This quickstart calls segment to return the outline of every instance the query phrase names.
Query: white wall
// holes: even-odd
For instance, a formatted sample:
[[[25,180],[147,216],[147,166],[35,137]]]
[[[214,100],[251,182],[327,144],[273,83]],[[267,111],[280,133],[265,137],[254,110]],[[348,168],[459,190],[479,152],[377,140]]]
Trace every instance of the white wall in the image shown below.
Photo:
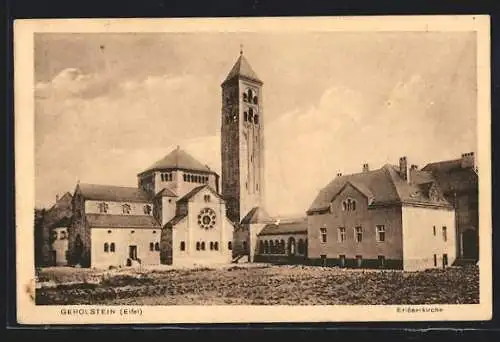
[[[454,210],[424,208],[404,206],[402,210],[403,234],[403,263],[404,270],[410,271],[436,267],[434,264],[434,254],[437,254],[437,267],[443,267],[442,261],[443,254],[447,254],[448,258],[448,265],[452,265],[456,258],[456,248],[455,217]],[[444,241],[442,233],[442,226],[447,227],[447,241]],[[433,233],[433,226],[436,226],[436,237]]]
[[[137,255],[143,265],[156,265],[160,264],[160,251],[150,251],[150,243],[160,242],[161,231],[157,228],[153,229],[147,228],[106,228],[91,228],[91,267],[100,268],[107,268],[110,266],[125,266],[126,262],[129,257],[129,245],[137,245]],[[104,242],[110,244],[115,242],[115,252],[104,252]]]

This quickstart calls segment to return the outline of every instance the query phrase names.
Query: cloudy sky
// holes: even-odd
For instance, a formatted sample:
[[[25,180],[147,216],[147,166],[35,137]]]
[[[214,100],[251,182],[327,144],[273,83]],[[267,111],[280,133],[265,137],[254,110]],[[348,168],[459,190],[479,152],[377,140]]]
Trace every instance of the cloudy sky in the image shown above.
[[[60,34],[35,34],[35,118],[36,206],[51,206],[57,194],[74,190],[77,180],[81,182],[137,186],[136,174],[179,145],[198,159],[220,172],[220,141],[221,83],[237,59],[243,43],[245,56],[264,83],[263,100],[265,125],[267,201],[268,212],[275,215],[303,214],[319,190],[338,173],[360,172],[363,163],[369,163],[371,169],[387,163],[397,163],[400,156],[406,155],[410,163],[424,166],[427,162],[458,158],[462,152],[476,151],[476,42],[474,33],[390,32],[371,33],[351,32],[289,34],[277,33],[222,33]]]

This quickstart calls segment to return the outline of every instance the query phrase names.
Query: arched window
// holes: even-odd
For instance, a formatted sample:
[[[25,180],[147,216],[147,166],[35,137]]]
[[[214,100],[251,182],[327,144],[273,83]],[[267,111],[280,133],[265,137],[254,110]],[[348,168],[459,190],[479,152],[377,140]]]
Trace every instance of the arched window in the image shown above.
[[[183,180],[186,181],[187,181],[187,175],[185,174],[183,174]]]
[[[108,243],[104,243],[104,252],[109,252],[109,244]]]
[[[352,209],[353,211],[356,210],[356,201],[353,200],[351,204],[352,205]]]
[[[164,176],[163,172],[162,174],[161,172],[161,181],[165,181]]]
[[[269,244],[267,240],[264,242],[264,254],[268,254],[269,252]]]
[[[201,250],[205,250],[205,242],[201,242]]]
[[[181,251],[185,251],[185,243],[186,242],[182,241],[180,243],[180,249]]]
[[[251,101],[252,101],[253,97],[253,92],[250,88],[248,91],[248,100]]]
[[[275,248],[275,254],[279,254],[280,252],[280,244],[279,240],[275,240],[274,244]]]
[[[251,108],[249,108],[248,119],[249,123],[250,122],[254,121],[252,120],[254,113],[253,114],[253,109]]]
[[[200,248],[200,242],[196,242],[196,250],[198,250],[199,252]]]
[[[296,246],[295,245],[295,239],[292,237],[290,237],[288,241],[288,254],[291,255],[295,255]]]
[[[110,245],[110,252],[115,252],[115,244],[113,241]]]
[[[256,96],[253,97],[253,102],[254,104],[258,104],[258,97]]]
[[[155,245],[155,251],[160,251],[160,246],[159,242],[156,242]]]
[[[258,114],[254,115],[254,123],[257,124],[259,123],[259,119],[258,121],[259,116],[257,115]]]
[[[154,251],[154,244],[152,241],[149,245],[150,251]]]
[[[264,243],[261,239],[259,242],[259,253],[262,254],[264,253]]]
[[[244,121],[247,122],[248,120],[248,114],[245,110],[244,115]]]
[[[245,93],[243,93],[243,101],[245,101],[245,103],[248,99],[248,95]]]
[[[217,252],[219,248],[218,242],[214,242],[214,248]]]
[[[123,204],[122,207],[122,212],[125,214],[130,214],[131,210],[131,206],[128,204]]]
[[[213,242],[210,242],[210,250],[213,250],[214,249],[214,245]]]
[[[280,253],[283,254],[285,253],[285,241],[282,239],[280,242]]]
[[[273,255],[275,251],[274,244],[274,243],[272,239],[269,243],[269,247],[271,255],[272,253]]]
[[[303,240],[301,239],[299,239],[298,246],[298,254],[305,254],[305,245]]]
[[[230,240],[228,243],[228,250],[232,250],[232,243]]]

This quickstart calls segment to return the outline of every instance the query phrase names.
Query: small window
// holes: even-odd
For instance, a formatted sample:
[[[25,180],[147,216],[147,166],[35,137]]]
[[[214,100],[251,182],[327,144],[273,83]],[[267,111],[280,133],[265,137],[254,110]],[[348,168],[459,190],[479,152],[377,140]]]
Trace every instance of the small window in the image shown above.
[[[110,234],[113,232],[110,230],[108,230],[107,233]]]
[[[445,241],[446,243],[447,239],[447,228],[448,227],[444,226],[442,228],[442,233],[443,241]]]
[[[343,268],[344,267],[346,266],[346,256],[344,255],[339,255],[339,266]]]
[[[256,115],[254,115],[254,122],[255,124],[259,124],[259,117],[256,113]]]
[[[274,254],[275,250],[274,243],[272,239],[269,243],[269,245],[270,253]]]
[[[183,174],[183,179],[185,183],[187,180],[187,175],[185,174]]]
[[[160,246],[159,242],[156,242],[154,246],[155,247],[155,251],[160,251]]]
[[[433,226],[433,235],[436,236],[436,226]]]
[[[60,234],[60,240],[64,240],[67,239],[67,232],[65,231],[61,231]]]
[[[269,244],[267,240],[264,242],[264,254],[268,254],[269,252]]]
[[[447,267],[448,265],[448,258],[447,254],[443,254],[443,267]]]
[[[110,246],[110,252],[115,252],[115,243],[111,243]]]
[[[152,241],[149,245],[150,251],[154,251],[154,244]]]
[[[219,247],[218,242],[214,242],[214,248],[217,252],[219,249]]]
[[[261,239],[259,242],[259,253],[262,254],[264,253],[264,243]]]
[[[162,174],[161,172],[161,180],[162,182],[165,181],[164,176],[163,172]]]
[[[256,96],[254,96],[253,101],[254,104],[258,104],[258,97]]]
[[[204,201],[206,202],[210,202],[211,200],[211,199],[210,195],[204,195]]]
[[[377,225],[376,228],[376,238],[377,242],[384,242],[385,240],[385,226],[383,225]]]
[[[181,251],[185,251],[185,241],[181,241],[180,244],[180,249]]]
[[[345,241],[346,239],[346,231],[345,227],[339,227],[338,230],[338,242],[342,242],[341,243]]]
[[[437,256],[435,253],[433,256],[434,261],[433,259],[434,263],[434,266],[437,267]]]
[[[99,212],[102,213],[107,213],[108,211],[108,204],[104,202],[102,202],[98,204]]]
[[[249,101],[252,101],[253,97],[253,92],[250,88],[248,91],[248,97],[247,97]]]
[[[321,240],[322,243],[326,243],[327,241],[327,230],[324,226],[323,228],[320,228]]]
[[[355,241],[359,243],[362,242],[362,235],[363,237],[362,227],[356,227],[355,230]]]
[[[378,264],[379,268],[385,268],[385,256],[378,256]]]
[[[210,242],[210,250],[213,250],[214,249],[214,245],[213,242]]]
[[[199,251],[201,247],[201,246],[200,242],[196,242],[196,250],[198,250]]]
[[[282,238],[282,240],[280,240],[280,248],[279,250],[281,254],[285,254],[285,242]]]
[[[109,244],[108,243],[104,243],[104,252],[109,252]]]
[[[363,263],[363,260],[361,255],[356,255],[356,266],[359,268],[361,268]]]
[[[342,211],[346,211],[347,209],[347,205],[345,201],[343,201],[342,204]]]
[[[129,204],[126,204],[122,205],[122,212],[125,214],[130,214],[131,210],[131,206]]]
[[[228,250],[232,250],[232,243],[230,240],[228,243]]]
[[[150,215],[152,211],[152,209],[150,205],[145,205],[143,209],[144,209],[144,213],[147,215]]]
[[[247,251],[247,242],[245,241],[243,241],[243,250],[246,251]]]
[[[152,233],[155,234],[156,234],[156,231],[154,229]]]
[[[131,234],[134,234],[135,232],[135,230],[133,230],[132,229]]]
[[[305,254],[305,244],[303,239],[299,239],[298,246],[298,254]]]
[[[244,115],[244,121],[247,122],[248,120],[248,114],[245,110]]]
[[[243,101],[246,102],[248,101],[248,95],[245,93],[243,93]]]
[[[201,250],[205,250],[205,242],[201,242]]]

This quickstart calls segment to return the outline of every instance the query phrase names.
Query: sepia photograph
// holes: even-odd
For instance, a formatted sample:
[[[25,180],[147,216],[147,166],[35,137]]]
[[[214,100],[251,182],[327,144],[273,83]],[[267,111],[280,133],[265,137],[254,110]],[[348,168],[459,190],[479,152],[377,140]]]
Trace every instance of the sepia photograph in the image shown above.
[[[487,16],[425,16],[419,17],[168,19],[19,20],[15,24],[16,218],[18,289],[18,320],[29,324],[330,321],[488,320],[491,316],[491,202],[489,21]]]

